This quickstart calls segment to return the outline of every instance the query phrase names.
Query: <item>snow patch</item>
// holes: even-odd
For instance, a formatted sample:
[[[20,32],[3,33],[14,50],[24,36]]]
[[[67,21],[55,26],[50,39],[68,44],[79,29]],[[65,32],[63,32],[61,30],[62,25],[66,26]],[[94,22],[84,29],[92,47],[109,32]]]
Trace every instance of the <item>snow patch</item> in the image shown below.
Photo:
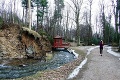
[[[79,54],[76,53],[75,50],[74,50],[70,49],[72,50],[67,50],[74,55],[75,55],[74,58],[78,58]]]
[[[70,79],[76,76],[79,72],[83,65],[87,62],[87,58],[85,58],[78,67],[74,69],[72,73],[69,75],[68,79]]]
[[[100,46],[95,46],[97,47],[94,47],[87,49],[87,55],[86,54],[85,59],[81,62],[79,66],[74,69],[72,73],[68,76],[68,79],[71,79],[77,75],[82,67],[86,64],[87,60],[87,56],[88,54],[89,55],[92,50]],[[71,51],[74,53],[74,50]],[[78,55],[77,54],[77,56],[78,56]]]
[[[107,52],[117,57],[120,57],[120,54],[113,51],[112,51],[111,47],[105,47],[108,48]],[[119,59],[120,61],[120,58]]]
[[[89,55],[92,50],[99,47],[100,46],[95,46],[97,47],[93,47],[86,50],[88,51],[86,56]]]

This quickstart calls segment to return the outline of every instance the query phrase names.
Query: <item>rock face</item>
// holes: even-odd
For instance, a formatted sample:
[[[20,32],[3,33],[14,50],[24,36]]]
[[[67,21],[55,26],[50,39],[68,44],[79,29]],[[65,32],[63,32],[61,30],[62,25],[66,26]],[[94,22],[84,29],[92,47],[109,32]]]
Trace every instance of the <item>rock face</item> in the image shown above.
[[[28,58],[41,59],[45,57],[46,53],[46,51],[51,51],[51,45],[49,41],[46,36],[41,36],[36,32],[32,30],[27,29],[29,28],[20,27],[20,26],[15,24],[11,24],[7,25],[8,24],[3,24],[1,29],[0,30],[0,58]]]

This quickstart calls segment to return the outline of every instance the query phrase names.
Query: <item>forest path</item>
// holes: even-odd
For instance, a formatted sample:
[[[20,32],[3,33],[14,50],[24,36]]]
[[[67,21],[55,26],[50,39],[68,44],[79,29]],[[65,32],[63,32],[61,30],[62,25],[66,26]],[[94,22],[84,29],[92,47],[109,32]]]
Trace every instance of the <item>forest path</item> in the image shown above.
[[[100,56],[99,52],[99,48],[96,48],[91,51],[91,54],[87,56],[88,60],[86,64],[84,66],[82,70],[83,71],[80,71],[78,75],[74,78],[71,80],[120,80],[120,62],[119,58],[116,57],[112,55],[107,52],[107,48],[104,47],[103,54],[103,56]]]

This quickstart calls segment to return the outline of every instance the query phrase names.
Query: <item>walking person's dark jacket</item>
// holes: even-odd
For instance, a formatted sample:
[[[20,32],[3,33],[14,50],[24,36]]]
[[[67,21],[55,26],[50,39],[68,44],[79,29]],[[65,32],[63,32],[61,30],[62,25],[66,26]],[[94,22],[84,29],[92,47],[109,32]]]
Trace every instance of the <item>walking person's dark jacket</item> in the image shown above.
[[[102,57],[102,55],[103,51],[102,53],[103,49],[103,45],[104,45],[102,40],[101,39],[99,46],[100,44],[100,53]]]
[[[103,41],[100,41],[100,49],[103,49]]]

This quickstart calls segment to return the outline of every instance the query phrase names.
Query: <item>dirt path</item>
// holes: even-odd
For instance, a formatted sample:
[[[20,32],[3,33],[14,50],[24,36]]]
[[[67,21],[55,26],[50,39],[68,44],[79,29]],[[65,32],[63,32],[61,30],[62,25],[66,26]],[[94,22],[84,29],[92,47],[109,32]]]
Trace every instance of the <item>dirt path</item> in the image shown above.
[[[105,47],[103,51],[103,56],[100,56],[99,52],[99,48],[95,48],[97,49],[92,50],[90,55],[88,57],[88,61],[86,65],[84,66],[84,70],[81,70],[83,71],[79,73],[76,78],[72,79],[75,80],[120,80],[120,60],[112,55],[108,53],[107,54],[107,50]]]

